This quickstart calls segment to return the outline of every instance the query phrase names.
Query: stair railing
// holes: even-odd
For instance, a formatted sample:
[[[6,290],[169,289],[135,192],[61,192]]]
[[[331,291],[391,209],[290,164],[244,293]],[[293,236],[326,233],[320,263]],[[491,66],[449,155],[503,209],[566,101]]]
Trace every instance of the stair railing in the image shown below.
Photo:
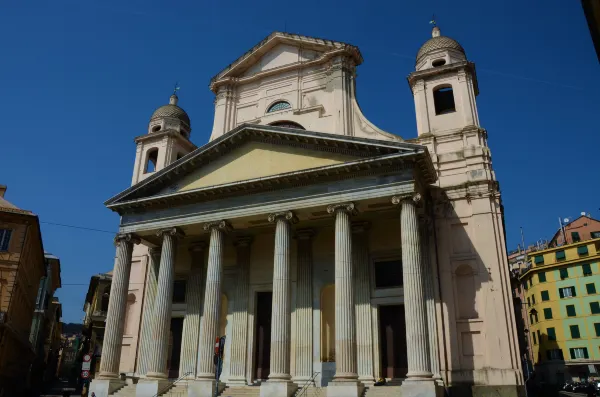
[[[296,397],[299,397],[306,393],[307,390],[310,385],[314,383],[314,378],[315,380],[316,376],[320,374],[320,372],[315,372],[309,380],[307,380],[300,390],[301,391],[297,392]]]
[[[192,374],[192,372],[187,372],[174,381],[170,383],[156,394],[152,397],[158,397],[169,390],[172,387],[177,383],[187,377],[187,376]]]

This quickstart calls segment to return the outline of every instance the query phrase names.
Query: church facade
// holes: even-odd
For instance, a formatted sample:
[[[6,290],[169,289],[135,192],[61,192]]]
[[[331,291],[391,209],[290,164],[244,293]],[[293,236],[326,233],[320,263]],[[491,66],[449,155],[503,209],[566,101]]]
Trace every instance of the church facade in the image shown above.
[[[364,61],[358,47],[344,43],[279,32],[270,35],[214,77],[209,85],[216,96],[214,124],[209,143],[197,148],[190,140],[191,122],[175,95],[152,115],[147,134],[136,138],[137,149],[131,187],[105,202],[106,206],[121,216],[99,376],[90,385],[98,397],[129,390],[137,396],[155,396],[177,378],[189,397],[211,396],[225,386],[225,395],[290,396],[304,387],[331,396],[360,396],[384,389],[372,387],[378,378],[387,378],[386,395],[437,396],[446,389],[454,395],[519,395],[523,385],[506,257],[502,207],[485,130],[480,126],[476,103],[478,88],[475,67],[460,44],[434,28],[431,38],[418,51],[415,70],[407,77],[415,103],[418,137],[406,140],[376,127],[362,113],[355,96],[356,68]],[[225,335],[224,357],[219,382],[215,382],[214,339]],[[124,387],[121,372],[134,381]]]

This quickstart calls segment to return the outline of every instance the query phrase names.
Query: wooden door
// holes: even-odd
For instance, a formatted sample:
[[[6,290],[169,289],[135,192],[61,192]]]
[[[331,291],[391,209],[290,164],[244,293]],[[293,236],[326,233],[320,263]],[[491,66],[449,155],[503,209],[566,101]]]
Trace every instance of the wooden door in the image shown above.
[[[406,333],[404,305],[391,305],[389,306],[379,306],[379,320],[381,361],[382,375],[386,378],[401,378],[405,377],[408,369],[406,347]]]
[[[271,333],[272,298],[272,292],[258,292],[256,299],[256,317],[255,340],[255,379],[259,380],[268,378],[270,371],[270,355]]]

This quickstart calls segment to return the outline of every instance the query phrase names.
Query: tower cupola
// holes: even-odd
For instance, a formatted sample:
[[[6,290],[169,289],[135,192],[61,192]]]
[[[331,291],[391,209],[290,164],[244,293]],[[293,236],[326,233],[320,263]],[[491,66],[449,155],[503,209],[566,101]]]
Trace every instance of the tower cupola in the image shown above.
[[[183,136],[188,139],[191,132],[191,126],[190,119],[186,112],[180,107],[178,105],[178,98],[175,93],[169,97],[169,104],[162,106],[155,110],[151,117],[149,124],[148,131],[149,134],[171,130],[179,133]]]
[[[415,67],[417,71],[438,67],[466,60],[466,56],[465,51],[461,45],[455,40],[446,36],[442,36],[439,27],[435,26],[432,31],[432,38],[425,42],[418,51],[416,58],[416,65]]]

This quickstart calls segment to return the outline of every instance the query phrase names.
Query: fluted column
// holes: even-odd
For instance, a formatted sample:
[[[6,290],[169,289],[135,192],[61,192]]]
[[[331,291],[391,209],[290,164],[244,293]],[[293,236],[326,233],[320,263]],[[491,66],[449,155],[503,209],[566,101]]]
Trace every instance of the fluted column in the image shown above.
[[[237,251],[237,257],[238,271],[236,283],[236,289],[234,301],[234,306],[231,347],[229,384],[246,384],[246,354],[248,347],[248,341],[247,337],[248,329],[248,300],[250,253],[251,237],[240,237],[236,239],[235,244]]]
[[[370,383],[374,382],[372,320],[370,294],[371,294],[370,283],[368,236],[367,232],[369,225],[367,222],[354,222],[352,226],[353,237],[352,242],[355,293],[356,315],[357,367],[359,380],[363,382]]]
[[[145,286],[146,292],[144,300],[142,317],[141,338],[139,353],[138,368],[137,373],[140,375],[147,375],[150,357],[150,353],[154,344],[152,340],[152,325],[154,321],[153,312],[157,288],[159,265],[161,249],[158,247],[149,249],[149,259]]]
[[[206,244],[203,242],[198,242],[191,245],[189,248],[191,259],[191,271],[186,286],[186,314],[184,319],[182,335],[182,341],[180,359],[179,375],[188,378],[195,378],[198,353],[198,345],[200,325],[200,319],[202,308],[202,301],[204,265],[204,255]]]
[[[226,221],[218,221],[208,223],[204,225],[204,230],[210,231],[210,240],[205,289],[203,315],[201,321],[197,370],[197,379],[214,381],[215,375],[215,369],[213,361],[215,339],[218,335],[220,309],[221,301],[221,288],[223,264],[224,242],[225,232],[231,228]]]
[[[427,217],[422,218],[421,236],[423,267],[423,276],[427,310],[427,323],[428,329],[431,371],[435,379],[441,379],[438,351],[438,341],[436,307],[433,278],[434,277],[433,268],[433,261],[431,260],[429,243],[432,230],[431,218]]]
[[[313,361],[313,317],[312,304],[313,300],[312,291],[312,269],[313,265],[312,244],[312,237],[315,232],[311,229],[304,229],[296,231],[297,245],[297,279],[295,316],[295,372],[294,381],[300,384],[307,381],[312,377]]]
[[[126,310],[133,246],[133,244],[137,244],[141,241],[134,234],[118,234],[115,239],[115,244],[117,248],[117,256],[113,272],[110,295],[103,346],[103,352],[99,377],[102,378],[119,378],[119,368]]]
[[[291,247],[291,222],[295,222],[295,216],[290,210],[269,215],[269,222],[276,222],[274,257],[273,288],[271,339],[270,371],[269,380],[278,381],[290,381],[290,344],[291,322],[291,282],[290,277]]]
[[[356,342],[355,315],[353,279],[352,250],[352,238],[350,216],[356,211],[354,203],[331,205],[326,210],[331,214],[335,214],[335,326],[336,348],[335,354],[336,364],[336,372],[334,378],[336,382],[357,381]]]
[[[404,300],[406,324],[407,349],[408,367],[407,380],[432,379],[430,363],[427,321],[427,311],[426,298],[423,277],[424,268],[422,258],[419,225],[416,206],[422,198],[418,193],[413,195],[399,196],[392,197],[392,203],[401,205],[401,233]]]
[[[151,350],[152,352],[149,363],[147,377],[154,378],[168,378],[167,367],[166,369],[170,327],[173,289],[176,246],[176,239],[183,236],[183,232],[176,228],[170,228],[161,230],[156,234],[163,238],[156,296],[153,313],[153,336],[152,341],[154,345]]]

